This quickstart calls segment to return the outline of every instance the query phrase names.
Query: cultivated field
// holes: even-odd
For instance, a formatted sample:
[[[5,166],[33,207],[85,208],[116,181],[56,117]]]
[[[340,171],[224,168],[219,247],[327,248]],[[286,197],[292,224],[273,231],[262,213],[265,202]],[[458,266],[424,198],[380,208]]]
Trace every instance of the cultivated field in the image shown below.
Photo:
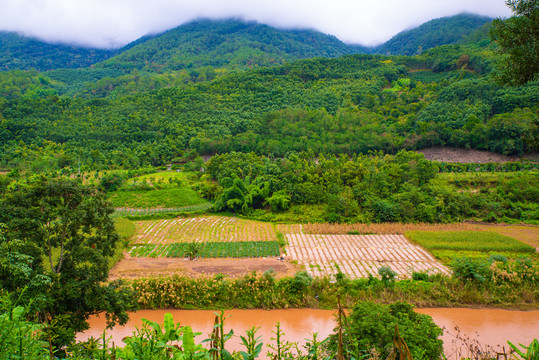
[[[503,256],[508,258],[517,259],[523,256],[533,258],[537,258],[535,247],[531,246],[512,237],[503,235],[493,231],[450,231],[444,232],[422,231],[411,231],[406,233],[407,238],[419,244],[430,251],[434,256],[444,262],[450,262],[454,259],[463,257],[480,258],[486,258],[497,255]]]
[[[418,246],[411,244],[403,235],[320,235],[298,234],[287,234],[288,245],[286,249],[289,259],[297,261],[299,266],[303,266],[313,276],[330,276],[336,274],[338,269],[352,279],[361,277],[378,276],[378,269],[383,266],[388,266],[397,273],[399,278],[409,278],[413,272],[425,271],[432,273],[440,272],[448,274],[449,270],[439,262],[430,254]]]
[[[284,233],[288,233],[303,232],[309,234],[351,234],[355,235],[372,234],[403,234],[408,231],[470,231],[479,230],[479,226],[474,224],[461,223],[447,224],[441,224],[413,223],[408,224],[400,223],[377,223],[365,224],[361,223],[353,224],[339,224],[317,223],[310,223],[303,225],[279,225],[278,229]]]
[[[277,236],[273,224],[222,216],[206,216],[202,217],[179,218],[164,220],[157,220],[139,221],[135,222],[136,230],[136,235],[134,241],[137,244],[166,244],[181,243],[202,242],[271,241],[277,241]]]

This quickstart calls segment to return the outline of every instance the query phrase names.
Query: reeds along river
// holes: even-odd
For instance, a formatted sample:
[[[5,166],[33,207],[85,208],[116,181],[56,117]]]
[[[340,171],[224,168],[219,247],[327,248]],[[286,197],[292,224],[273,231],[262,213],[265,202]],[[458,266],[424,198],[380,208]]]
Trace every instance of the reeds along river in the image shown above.
[[[468,354],[459,352],[465,349],[464,344],[455,337],[460,332],[462,338],[478,342],[483,348],[489,346],[501,352],[503,346],[508,349],[507,341],[528,345],[535,338],[539,338],[539,310],[529,311],[516,311],[496,309],[434,308],[416,310],[419,312],[430,315],[438,325],[444,329],[444,347],[447,358],[458,359]],[[245,335],[246,330],[254,326],[261,328],[256,335],[262,336],[265,345],[263,353],[265,354],[266,345],[275,342],[270,340],[274,335],[276,322],[280,322],[287,341],[305,344],[305,338],[310,338],[312,333],[318,332],[320,340],[331,334],[336,324],[332,310],[307,309],[288,309],[286,310],[227,310],[224,315],[232,315],[225,320],[225,331],[234,330],[235,335]],[[164,314],[168,312],[172,314],[175,321],[183,325],[190,325],[194,331],[203,333],[196,338],[200,342],[208,337],[212,330],[215,312],[208,310],[142,310],[132,314],[127,325],[108,330],[107,334],[116,345],[123,345],[121,339],[132,334],[135,328],[142,325],[142,318],[163,323]],[[90,322],[90,329],[78,335],[78,340],[84,340],[92,336],[96,338],[102,336],[105,325],[105,317],[91,317]],[[244,350],[240,345],[239,336],[234,336],[227,345],[229,350]]]

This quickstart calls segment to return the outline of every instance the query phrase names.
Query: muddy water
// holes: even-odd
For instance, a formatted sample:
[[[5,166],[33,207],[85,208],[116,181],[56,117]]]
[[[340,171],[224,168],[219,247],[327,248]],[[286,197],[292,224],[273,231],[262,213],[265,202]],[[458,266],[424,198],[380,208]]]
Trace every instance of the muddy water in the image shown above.
[[[456,353],[457,349],[464,349],[462,342],[455,337],[459,332],[454,328],[459,327],[461,337],[479,341],[482,347],[490,346],[498,350],[498,345],[507,347],[507,340],[517,343],[529,344],[533,338],[539,338],[539,310],[531,311],[516,311],[491,309],[432,308],[430,309],[417,309],[418,312],[430,315],[438,325],[445,329],[443,338],[445,351],[448,358],[460,358],[468,353]],[[335,326],[332,310],[304,309],[289,309],[287,310],[228,310],[225,314],[230,316],[225,323],[225,330],[234,329],[235,334],[244,335],[246,330],[254,326],[261,327],[257,335],[262,336],[264,344],[275,343],[269,339],[274,336],[275,324],[279,321],[288,341],[304,343],[311,333],[318,332],[320,340],[329,335]],[[115,344],[122,345],[121,338],[132,334],[136,327],[140,327],[144,318],[162,323],[165,312],[171,312],[175,321],[185,325],[190,325],[194,331],[203,332],[197,338],[198,342],[207,338],[212,329],[215,315],[213,311],[199,310],[141,310],[131,315],[129,323],[125,326],[119,326],[108,332]],[[78,340],[101,336],[105,327],[105,317],[93,317],[90,321],[90,329],[78,335]],[[242,350],[239,337],[235,336],[228,344],[230,350]]]

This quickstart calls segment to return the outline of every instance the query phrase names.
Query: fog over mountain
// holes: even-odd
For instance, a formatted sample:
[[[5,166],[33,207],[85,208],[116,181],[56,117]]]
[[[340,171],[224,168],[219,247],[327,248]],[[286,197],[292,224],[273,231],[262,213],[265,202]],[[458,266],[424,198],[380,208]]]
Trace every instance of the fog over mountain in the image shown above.
[[[431,19],[466,12],[495,17],[508,17],[510,13],[503,0],[379,0],[375,2],[362,0],[202,0],[195,1],[172,0],[1,0],[0,5],[0,30],[17,32],[51,42],[67,43],[99,48],[115,48],[120,47],[144,35],[159,33],[198,18],[218,19],[235,17],[246,20],[253,20],[280,28],[309,28],[334,35],[344,42],[371,46],[383,43],[400,31],[414,27]]]

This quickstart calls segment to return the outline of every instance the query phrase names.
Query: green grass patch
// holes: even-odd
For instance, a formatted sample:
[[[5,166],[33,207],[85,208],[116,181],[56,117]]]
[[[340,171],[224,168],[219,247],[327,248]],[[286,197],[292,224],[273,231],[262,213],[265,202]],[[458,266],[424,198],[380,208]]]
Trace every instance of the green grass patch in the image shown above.
[[[452,259],[464,256],[478,258],[486,258],[493,255],[503,255],[513,259],[524,255],[535,254],[535,248],[510,237],[493,232],[485,231],[450,231],[446,232],[422,231],[411,231],[404,234],[407,238],[417,243],[430,251],[440,260],[448,262]]]
[[[253,241],[251,242],[217,242],[197,243],[198,248],[197,257],[207,258],[228,257],[238,258],[247,257],[271,257],[281,255],[278,241]],[[190,250],[192,243],[175,243],[173,244],[151,244],[137,245],[133,246],[130,252],[131,256],[144,257],[186,257],[186,253]]]
[[[115,207],[138,208],[154,208],[161,207],[165,208],[180,207],[203,204],[208,203],[205,199],[201,198],[197,192],[187,186],[182,187],[147,190],[120,190],[113,193],[109,198]]]
[[[114,206],[118,208],[174,208],[205,204],[209,203],[199,195],[196,191],[191,188],[193,181],[193,174],[180,172],[161,172],[143,175],[127,180],[118,190],[111,193],[110,199]]]

